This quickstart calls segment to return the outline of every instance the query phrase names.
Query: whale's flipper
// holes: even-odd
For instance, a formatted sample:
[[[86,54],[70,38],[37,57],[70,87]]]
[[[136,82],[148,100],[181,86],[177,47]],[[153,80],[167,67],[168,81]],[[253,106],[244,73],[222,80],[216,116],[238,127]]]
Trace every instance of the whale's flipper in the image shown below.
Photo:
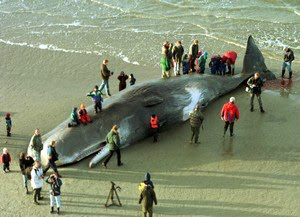
[[[262,78],[265,79],[269,80],[276,79],[276,76],[269,70],[268,69],[264,61],[264,58],[261,52],[257,46],[252,36],[250,35],[248,39],[246,50],[244,58],[243,65],[242,73],[245,74],[252,74],[256,72],[260,73]]]

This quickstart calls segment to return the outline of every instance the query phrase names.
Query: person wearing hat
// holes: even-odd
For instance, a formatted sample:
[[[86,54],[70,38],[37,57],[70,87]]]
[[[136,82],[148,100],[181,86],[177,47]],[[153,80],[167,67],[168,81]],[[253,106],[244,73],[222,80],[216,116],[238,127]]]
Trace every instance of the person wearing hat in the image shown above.
[[[200,128],[204,120],[204,117],[202,113],[199,105],[197,105],[193,111],[189,114],[191,128],[192,134],[190,142],[191,143],[199,144],[198,140],[199,136]]]
[[[205,70],[205,66],[208,54],[206,51],[205,53],[200,56],[199,59],[199,64],[200,74],[204,74]]]
[[[240,114],[238,108],[235,104],[235,97],[230,97],[230,98],[229,102],[224,104],[222,108],[221,113],[220,115],[222,120],[225,121],[223,138],[225,135],[227,130],[229,125],[230,125],[230,134],[231,138],[234,134],[233,135],[234,123],[236,119],[237,121],[240,117]]]
[[[10,137],[11,135],[11,131],[12,123],[10,115],[10,113],[7,113],[5,118],[6,122],[7,136]]]
[[[292,67],[291,69],[292,62],[294,59],[294,54],[293,52],[289,47],[285,46],[284,49],[285,53],[284,54],[284,61],[282,67],[282,78],[284,78],[285,70],[287,67],[289,74],[289,79],[293,78],[292,77]]]
[[[261,87],[263,86],[263,82],[261,78],[260,79],[260,75],[257,71],[252,77],[248,79],[247,84],[249,86],[250,90],[250,97],[251,95],[250,104],[251,107],[250,110],[252,113],[254,110],[254,106],[253,101],[256,94],[259,103],[260,109],[260,110],[263,114],[265,111],[264,111],[261,99]]]
[[[91,123],[92,121],[87,112],[85,108],[85,105],[82,103],[80,106],[79,114],[79,118],[80,122],[86,125],[87,123]]]

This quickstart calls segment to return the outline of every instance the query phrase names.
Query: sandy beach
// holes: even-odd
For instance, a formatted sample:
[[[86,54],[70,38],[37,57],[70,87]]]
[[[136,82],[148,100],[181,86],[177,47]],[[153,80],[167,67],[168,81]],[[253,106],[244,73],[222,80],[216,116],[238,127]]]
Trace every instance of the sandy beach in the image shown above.
[[[292,89],[280,91],[280,81],[276,81],[271,85],[267,85],[262,95],[266,114],[261,114],[257,107],[252,114],[249,110],[249,98],[243,86],[213,102],[205,110],[204,130],[200,132],[201,145],[189,145],[190,129],[189,123],[177,126],[160,134],[158,143],[153,144],[150,137],[121,151],[125,165],[119,168],[116,164],[116,156],[113,157],[106,171],[99,165],[92,169],[87,168],[90,157],[76,164],[58,169],[63,176],[62,197],[62,216],[103,216],[128,217],[141,215],[141,208],[138,204],[138,185],[143,179],[146,172],[151,172],[159,204],[154,208],[154,216],[257,217],[286,217],[299,216],[300,211],[299,204],[300,183],[299,166],[300,151],[299,144],[300,138],[299,129],[300,113],[298,108],[300,103],[299,88],[299,65],[295,65],[295,74]],[[11,166],[12,172],[8,174],[0,173],[0,186],[1,196],[0,210],[1,216],[49,216],[49,187],[45,183],[42,194],[45,198],[39,207],[32,204],[32,194],[25,195],[18,163],[18,154],[26,149],[35,128],[40,128],[43,135],[68,117],[72,107],[83,102],[90,106],[91,102],[85,95],[95,84],[100,83],[99,66],[101,60],[98,55],[68,54],[61,52],[53,52],[51,57],[44,50],[21,47],[16,47],[0,44],[0,53],[2,57],[0,67],[1,74],[0,87],[1,97],[0,148],[7,147],[12,155],[13,161]],[[222,138],[223,124],[219,117],[220,108],[231,96],[235,96],[241,113],[241,119],[235,124],[235,137]],[[127,73],[134,72],[138,82],[159,78],[161,69],[127,64],[110,57],[111,66],[117,73],[123,69]],[[123,206],[106,208],[104,206],[110,187],[110,180],[115,182],[123,189],[119,194]],[[5,136],[4,114],[9,111],[12,116],[13,126],[11,139]],[[268,67],[278,73],[279,62],[269,61]],[[112,94],[117,93],[117,83],[115,75],[111,80]],[[16,62],[27,62],[25,66],[8,64],[12,60]],[[241,63],[236,70],[241,71]],[[23,68],[31,66],[31,70]]]

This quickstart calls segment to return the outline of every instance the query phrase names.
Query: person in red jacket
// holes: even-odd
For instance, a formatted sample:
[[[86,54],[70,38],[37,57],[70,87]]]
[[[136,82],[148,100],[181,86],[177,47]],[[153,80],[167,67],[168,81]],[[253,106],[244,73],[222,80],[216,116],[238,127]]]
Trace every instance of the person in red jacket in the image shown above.
[[[235,100],[235,98],[234,97],[230,97],[230,101],[228,103],[224,104],[220,114],[223,121],[225,121],[224,132],[224,137],[225,135],[227,130],[229,125],[230,125],[230,135],[232,138],[233,134],[233,129],[235,120],[238,120],[240,117],[239,111],[237,106],[234,104]]]
[[[9,153],[7,149],[8,148],[3,148],[3,154],[1,156],[1,162],[3,165],[3,173],[10,172],[10,170],[9,165],[10,167],[11,158]]]
[[[159,125],[158,118],[154,113],[150,118],[150,127],[152,132],[153,138],[153,142],[157,142],[158,140],[158,133]]]
[[[80,122],[84,124],[87,124],[87,122],[90,123],[92,122],[89,116],[88,115],[87,110],[86,112],[85,105],[83,104],[80,105],[79,118]]]

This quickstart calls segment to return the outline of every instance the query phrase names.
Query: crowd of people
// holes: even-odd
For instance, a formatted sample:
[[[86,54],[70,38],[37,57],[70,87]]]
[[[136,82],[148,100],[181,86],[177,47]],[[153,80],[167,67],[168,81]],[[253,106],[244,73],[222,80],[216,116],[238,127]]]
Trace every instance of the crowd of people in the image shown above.
[[[56,141],[52,141],[48,146],[47,155],[48,161],[46,166],[43,170],[41,163],[41,152],[43,149],[43,143],[39,128],[36,128],[34,134],[30,141],[31,156],[24,152],[20,153],[19,163],[20,169],[23,179],[23,184],[26,194],[28,194],[28,180],[30,180],[33,191],[33,202],[38,205],[40,200],[42,200],[41,191],[45,180],[50,187],[50,212],[53,213],[55,202],[57,207],[57,212],[59,215],[61,202],[60,196],[61,192],[62,181],[55,162],[59,159],[59,155],[55,150]],[[184,48],[181,41],[177,41],[174,47],[172,43],[166,42],[163,44],[161,56],[162,78],[167,78],[171,77],[171,71],[174,70],[174,76],[192,73],[205,73],[206,61],[208,57],[208,53],[199,49],[199,42],[195,39],[190,46],[187,54],[184,53]],[[105,89],[107,96],[111,96],[109,85],[109,78],[114,74],[108,68],[109,61],[106,58],[101,65],[100,70],[102,81],[99,88],[96,84],[92,91],[85,95],[91,97],[96,114],[102,111],[103,95],[102,90]],[[223,56],[219,55],[213,55],[210,60],[209,65],[212,74],[217,75],[223,75],[227,74],[234,75],[234,67],[237,56],[237,53],[233,51],[225,52]],[[158,204],[154,190],[154,186],[149,173],[147,173],[144,181],[139,185],[140,194],[139,203],[142,204],[142,210],[143,216],[152,216],[153,210],[153,203]],[[240,118],[240,113],[235,101],[235,97],[230,97],[229,101],[222,107],[220,115],[221,119],[225,122],[223,136],[225,136],[229,126],[231,138],[234,134],[234,122]],[[110,153],[102,164],[105,169],[115,151],[117,155],[117,165],[122,166],[120,147],[120,140],[118,126],[113,124],[111,131],[107,133],[106,140]],[[263,82],[258,72],[247,81],[248,91],[250,94],[250,111],[254,112],[254,99],[256,95],[259,105],[260,111],[264,113],[261,97]],[[199,138],[200,128],[203,127],[204,116],[199,104],[190,113],[189,117],[192,133],[190,143],[200,144]],[[75,106],[72,110],[68,127],[75,127],[81,124],[85,125],[93,122],[88,114],[84,104],[81,104],[79,112]],[[293,51],[289,48],[285,47],[284,61],[282,67],[282,78],[284,78],[286,67],[288,70],[290,80],[292,77],[292,62],[294,59]],[[158,142],[158,137],[160,125],[158,116],[154,114],[149,117],[149,130],[153,137],[153,142]],[[126,81],[130,79],[130,85],[134,85],[136,80],[133,74],[127,75],[122,70],[120,74],[117,78],[119,81],[119,91],[124,90],[127,86]],[[11,158],[7,148],[4,148],[1,157],[1,162],[3,165],[3,173],[10,173],[10,166]],[[8,112],[5,117],[7,133],[7,137],[11,137],[12,121]],[[53,173],[45,179],[46,173],[52,167]]]

